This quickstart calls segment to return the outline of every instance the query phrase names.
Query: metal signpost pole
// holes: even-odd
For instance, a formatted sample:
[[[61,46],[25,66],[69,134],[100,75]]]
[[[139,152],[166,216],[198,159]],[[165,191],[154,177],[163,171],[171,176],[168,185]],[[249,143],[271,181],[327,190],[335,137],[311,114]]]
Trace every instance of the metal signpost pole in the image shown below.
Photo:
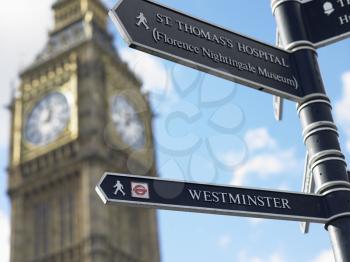
[[[346,163],[340,148],[337,129],[333,121],[330,101],[326,94],[321,77],[317,60],[317,54],[313,44],[309,40],[302,11],[302,2],[295,0],[273,0],[271,4],[283,45],[285,49],[294,52],[299,74],[300,83],[305,94],[304,99],[298,103],[298,113],[302,124],[304,141],[309,155],[309,166],[313,174],[316,187],[316,193],[330,196],[327,205],[330,210],[337,209],[337,205],[340,205],[336,198],[331,197],[335,194],[341,194],[347,204],[350,205],[350,185],[346,169]],[[341,213],[330,218],[324,228],[329,232],[336,261],[341,262],[350,261],[350,213]]]
[[[309,222],[325,223],[325,228],[329,231],[336,262],[350,262],[350,184],[346,166],[345,158],[340,149],[337,128],[333,120],[330,101],[325,92],[317,60],[316,48],[335,42],[350,36],[350,0],[305,0],[271,0],[272,10],[277,22],[281,43],[285,50],[277,48],[159,4],[149,0],[120,0],[110,11],[110,15],[129,46],[212,74],[233,81],[297,102],[297,108],[303,129],[303,138],[307,149],[304,194],[232,187],[157,179],[127,175],[106,173],[95,189],[105,203],[123,204],[167,209],[241,216],[271,218],[303,221],[303,231],[307,232]],[[276,107],[277,119],[281,114],[280,107]],[[310,194],[314,185],[316,194]],[[309,178],[310,171],[314,179]]]

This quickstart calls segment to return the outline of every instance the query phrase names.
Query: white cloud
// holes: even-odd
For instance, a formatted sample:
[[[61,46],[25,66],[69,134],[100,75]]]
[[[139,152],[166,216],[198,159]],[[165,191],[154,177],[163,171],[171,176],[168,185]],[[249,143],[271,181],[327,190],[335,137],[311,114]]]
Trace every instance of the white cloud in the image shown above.
[[[265,219],[259,218],[248,218],[248,222],[252,225],[255,226],[260,225],[264,220],[265,222]]]
[[[346,71],[342,76],[343,87],[342,88],[342,96],[341,100],[337,101],[335,104],[335,113],[336,119],[339,124],[344,130],[346,134],[347,138],[347,144],[346,142],[347,149],[350,153],[350,71]]]
[[[222,163],[224,163],[226,167],[232,168],[236,167],[238,164],[242,163],[247,155],[247,151],[244,151],[245,148],[242,149],[244,150],[239,151],[229,150],[226,152],[219,155],[220,156],[219,159],[221,159]]]
[[[269,256],[264,258],[262,257],[255,256],[251,256],[244,250],[243,250],[239,252],[237,258],[237,262],[286,262],[286,261],[280,253],[281,252],[275,252],[273,253]]]
[[[254,173],[257,176],[262,179],[267,179],[274,175],[280,174],[285,171],[291,170],[296,164],[295,154],[293,150],[275,150],[272,152],[268,152],[256,155],[247,160],[244,164],[240,165],[235,171],[232,179],[230,184],[235,185],[242,185],[247,175]]]
[[[8,217],[1,211],[0,212],[0,230],[1,228],[0,235],[0,255],[1,261],[5,262],[9,262],[10,244],[10,225]]]
[[[321,252],[316,258],[311,261],[312,262],[333,262],[335,261],[334,258],[332,250],[325,250]]]
[[[35,1],[19,0],[17,1],[3,1],[0,11],[0,55],[1,59],[0,64],[0,117],[1,121],[0,134],[0,146],[2,147],[7,145],[9,138],[9,112],[4,107],[9,104],[11,90],[10,85],[11,82],[17,80],[19,71],[31,62],[46,42],[47,32],[52,22],[50,6],[54,0],[44,1]]]
[[[248,130],[245,135],[245,142],[251,156],[245,162],[234,169],[233,176],[230,183],[232,185],[242,185],[249,174],[253,174],[259,178],[265,180],[270,178],[271,176],[281,174],[282,172],[290,170],[297,165],[297,160],[293,149],[282,150],[275,139],[270,135],[267,129],[262,127],[262,128]],[[231,158],[229,154],[226,158]]]
[[[218,246],[222,249],[227,249],[231,243],[232,241],[232,237],[228,235],[221,235],[218,240],[217,242]]]
[[[346,148],[350,153],[350,141],[349,139],[346,143]]]
[[[267,129],[265,128],[256,128],[258,129],[253,129],[248,131],[245,135],[245,141],[249,150],[253,151],[266,148],[273,148],[276,146],[276,142],[269,134]]]
[[[277,253],[273,254],[272,254],[269,259],[268,261],[271,262],[281,262],[285,261],[281,255]]]
[[[277,188],[277,189],[282,191],[286,191],[290,190],[289,185],[286,183],[284,182],[280,184]]]
[[[343,94],[342,99],[336,103],[335,110],[336,115],[338,120],[347,128],[347,131],[350,131],[350,80],[350,71],[346,72],[342,75],[343,89],[342,87]]]
[[[142,80],[143,84],[142,90],[146,92],[167,93],[171,90],[172,83],[171,78],[166,69],[158,59],[146,53],[135,50],[128,48],[124,48],[119,51],[120,56],[123,60],[128,63],[130,69]]]

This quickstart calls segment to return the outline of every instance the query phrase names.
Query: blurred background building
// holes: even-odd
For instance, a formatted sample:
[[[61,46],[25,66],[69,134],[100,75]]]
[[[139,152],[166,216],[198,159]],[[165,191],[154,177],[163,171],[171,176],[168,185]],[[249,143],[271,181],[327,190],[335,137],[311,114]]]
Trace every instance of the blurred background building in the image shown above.
[[[49,40],[45,47],[34,62],[20,74],[21,82],[17,93],[13,98],[10,108],[12,114],[8,192],[11,200],[11,262],[36,261],[81,261],[156,262],[160,260],[159,255],[157,223],[155,210],[124,207],[104,206],[95,192],[94,188],[105,171],[156,176],[152,130],[152,114],[147,98],[140,90],[140,82],[120,59],[112,44],[112,37],[107,31],[107,10],[99,0],[58,0],[53,4],[54,18],[54,27],[49,33]]]

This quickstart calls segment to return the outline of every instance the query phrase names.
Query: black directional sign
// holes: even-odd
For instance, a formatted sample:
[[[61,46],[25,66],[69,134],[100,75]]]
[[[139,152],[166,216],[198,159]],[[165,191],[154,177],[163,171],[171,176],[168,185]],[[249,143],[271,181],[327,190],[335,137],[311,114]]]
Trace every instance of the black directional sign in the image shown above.
[[[310,39],[316,47],[320,47],[342,39],[350,36],[350,0],[313,0],[302,4],[303,17],[308,34]]]
[[[317,195],[255,189],[186,182],[167,180],[155,178],[110,173],[106,173],[96,187],[96,190],[104,203],[111,203],[149,207],[171,210],[179,210],[206,213],[252,217],[268,218],[277,219],[325,223],[330,215],[329,210],[326,204],[326,197]],[[345,212],[334,208],[333,212]]]
[[[292,53],[214,25],[153,2],[146,0],[121,0],[110,12],[111,17],[129,46],[212,74],[230,80],[298,102],[302,98],[303,94]]]

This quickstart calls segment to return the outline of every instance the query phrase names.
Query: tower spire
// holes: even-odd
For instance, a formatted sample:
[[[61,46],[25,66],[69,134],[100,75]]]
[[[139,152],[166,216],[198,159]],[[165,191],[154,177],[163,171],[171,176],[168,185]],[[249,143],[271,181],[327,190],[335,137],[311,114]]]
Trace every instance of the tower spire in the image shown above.
[[[52,6],[54,14],[54,28],[49,33],[49,39],[45,47],[39,54],[34,65],[41,63],[50,59],[54,56],[79,45],[87,41],[94,41],[103,46],[107,50],[114,50],[112,42],[112,38],[108,32],[107,28],[108,10],[100,0],[57,0]]]
[[[104,31],[108,30],[107,29],[107,24],[108,12],[106,8],[100,0],[58,0],[53,4],[52,8],[54,12],[54,18],[55,22],[53,31],[50,33],[54,33],[63,29],[79,21],[83,20],[87,16],[91,17],[91,21],[97,25]]]

